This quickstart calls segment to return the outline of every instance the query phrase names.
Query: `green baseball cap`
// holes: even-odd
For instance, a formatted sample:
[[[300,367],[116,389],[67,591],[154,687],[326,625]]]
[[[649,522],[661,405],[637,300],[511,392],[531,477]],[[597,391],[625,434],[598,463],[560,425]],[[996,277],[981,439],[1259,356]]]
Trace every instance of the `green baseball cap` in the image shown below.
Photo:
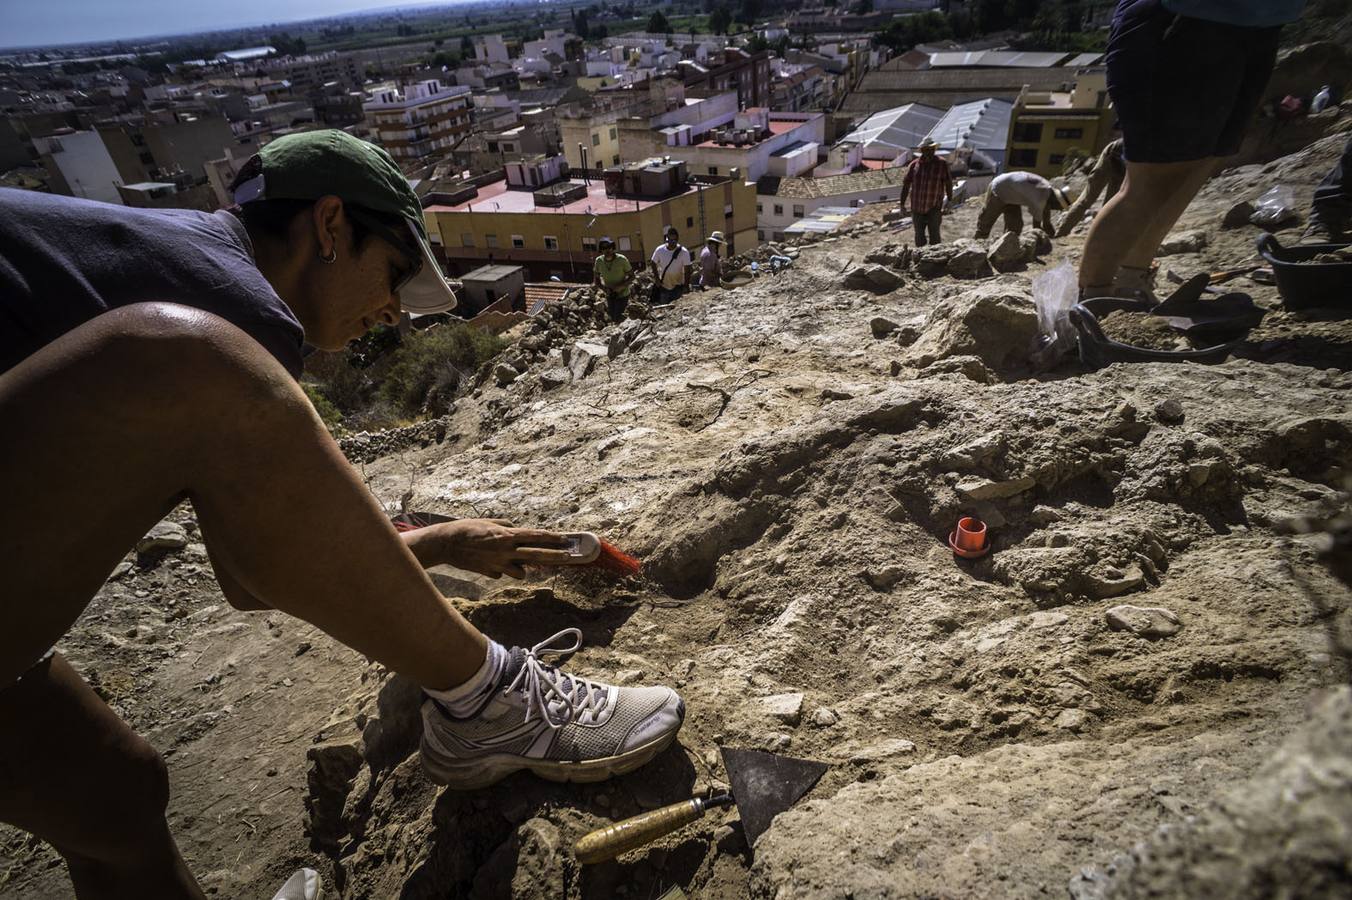
[[[456,298],[432,252],[418,198],[396,164],[384,149],[334,128],[290,134],[268,143],[245,168],[256,168],[259,174],[236,183],[233,194],[237,205],[264,199],[315,200],[331,194],[354,206],[380,214],[398,217],[406,222],[411,239],[409,249],[416,247],[421,256],[421,269],[399,292],[401,306],[410,313],[421,314],[444,312],[456,307]]]

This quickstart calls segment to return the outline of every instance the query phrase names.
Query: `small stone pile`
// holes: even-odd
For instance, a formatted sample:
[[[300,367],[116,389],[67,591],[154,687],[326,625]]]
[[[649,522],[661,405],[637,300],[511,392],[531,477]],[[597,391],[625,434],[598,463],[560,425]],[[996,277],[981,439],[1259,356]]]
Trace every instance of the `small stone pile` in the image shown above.
[[[987,242],[964,238],[950,242],[917,247],[890,242],[865,257],[865,265],[846,272],[845,286],[875,290],[894,279],[900,284],[897,272],[912,271],[924,278],[935,278],[948,275],[958,278],[977,278],[1019,270],[1051,250],[1051,241],[1044,231],[1035,228],[1019,233],[1005,232]]]
[[[371,462],[380,457],[414,447],[421,448],[445,441],[450,419],[449,415],[403,427],[374,432],[362,431],[339,440],[340,448],[349,461],[360,464]]]

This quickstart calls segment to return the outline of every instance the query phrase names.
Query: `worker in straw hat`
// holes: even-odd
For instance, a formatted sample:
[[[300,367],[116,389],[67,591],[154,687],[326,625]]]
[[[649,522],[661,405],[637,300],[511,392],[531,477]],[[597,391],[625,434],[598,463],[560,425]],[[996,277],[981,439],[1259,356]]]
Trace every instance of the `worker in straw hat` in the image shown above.
[[[919,247],[939,243],[941,239],[941,222],[945,204],[952,202],[953,184],[949,163],[937,156],[938,142],[926,137],[917,148],[918,155],[907,166],[902,182],[900,206],[905,211],[908,196],[911,200],[911,212],[915,236],[915,245]]]
[[[529,647],[506,648],[472,626],[432,583],[423,568],[448,563],[495,577],[567,558],[565,536],[482,519],[443,523],[400,535],[326,429],[299,384],[304,344],[338,350],[378,322],[394,324],[403,310],[446,311],[456,302],[430,250],[418,198],[388,153],[340,131],[320,130],[279,137],[246,164],[232,187],[238,209],[211,213],[176,209],[134,209],[76,198],[0,188],[0,399],[0,419],[13,439],[0,441],[0,470],[10,474],[0,516],[0,566],[6,573],[5,603],[0,603],[0,735],[0,819],[57,847],[78,897],[204,898],[177,846],[165,816],[171,784],[164,759],[108,706],[55,646],[135,543],[177,505],[190,501],[221,594],[238,609],[274,608],[313,625],[422,687],[422,765],[432,780],[459,789],[479,789],[522,769],[559,781],[593,781],[633,770],[670,744],[683,721],[683,701],[667,687],[614,687],[563,672],[544,658],[578,649],[581,633],[571,628]],[[242,719],[266,722],[257,707]]]
[[[1022,208],[1028,207],[1035,226],[1041,229],[1049,236],[1055,233],[1051,218],[1053,211],[1069,209],[1070,201],[1068,192],[1063,188],[1052,185],[1047,179],[1033,172],[1017,171],[997,175],[989,185],[979,216],[975,235],[976,239],[987,239],[996,220],[1003,216],[1006,230],[1018,234],[1023,227]]]
[[[700,277],[700,290],[721,286],[721,261],[719,255],[719,248],[727,244],[721,231],[713,231],[707,239],[705,247],[701,251],[699,259]]]

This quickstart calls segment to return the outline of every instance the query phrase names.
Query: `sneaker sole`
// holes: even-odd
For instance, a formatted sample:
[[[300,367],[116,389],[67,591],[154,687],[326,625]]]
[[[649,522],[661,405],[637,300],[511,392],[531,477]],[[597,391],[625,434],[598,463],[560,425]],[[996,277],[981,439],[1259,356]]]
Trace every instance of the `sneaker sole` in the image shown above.
[[[457,790],[472,790],[487,787],[520,770],[528,770],[540,777],[551,781],[585,783],[598,782],[633,771],[649,762],[673,742],[677,734],[673,732],[619,756],[582,761],[560,761],[537,759],[508,754],[488,756],[462,763],[450,763],[434,758],[424,737],[420,749],[421,763],[426,776],[435,783]]]

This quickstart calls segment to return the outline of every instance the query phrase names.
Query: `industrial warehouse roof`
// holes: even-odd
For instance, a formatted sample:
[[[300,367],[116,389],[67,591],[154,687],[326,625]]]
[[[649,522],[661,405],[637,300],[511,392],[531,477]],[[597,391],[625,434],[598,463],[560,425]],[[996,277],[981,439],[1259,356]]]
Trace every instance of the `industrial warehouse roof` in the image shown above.
[[[1058,66],[1071,54],[1067,52],[1028,52],[997,50],[983,50],[979,51],[949,51],[932,53],[930,57],[930,68],[967,67],[1047,67]]]
[[[892,157],[916,146],[942,118],[943,113],[941,109],[916,103],[912,103],[875,113],[842,139],[842,142],[858,143],[864,145],[866,156],[870,147],[876,148],[880,147],[892,152]]]
[[[964,147],[980,150],[1004,150],[1007,145],[1009,126],[1013,106],[1010,102],[994,98],[953,105],[927,135],[944,149],[953,150]]]
[[[1061,67],[1039,68],[1000,68],[972,69],[962,68],[889,71],[885,69],[865,74],[858,88],[847,96],[842,109],[849,112],[878,112],[911,103],[921,103],[940,108],[989,97],[1013,101],[1025,85],[1035,92],[1069,90],[1076,78],[1075,70]]]
[[[462,276],[462,281],[471,282],[496,282],[512,276],[523,270],[522,266],[499,264],[489,264],[480,267]]]
[[[901,184],[906,170],[902,166],[884,169],[868,170],[820,178],[804,177],[763,177],[757,183],[757,196],[772,196],[790,199],[814,199],[837,196],[878,189]]]

